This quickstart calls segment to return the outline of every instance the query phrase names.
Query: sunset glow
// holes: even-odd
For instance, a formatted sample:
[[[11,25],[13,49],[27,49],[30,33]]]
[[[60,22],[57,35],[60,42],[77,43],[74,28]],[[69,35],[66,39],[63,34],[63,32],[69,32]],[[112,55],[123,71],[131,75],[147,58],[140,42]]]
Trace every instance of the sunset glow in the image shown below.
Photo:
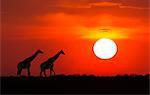
[[[118,29],[112,29],[111,31],[111,28],[108,28],[108,30],[104,30],[96,29],[94,31],[94,29],[89,32],[89,34],[86,34],[82,37],[86,39],[86,38],[89,39],[95,39],[104,38],[117,39],[126,39],[130,38],[129,34],[123,32],[127,32],[126,31],[122,29],[118,30],[120,29],[116,30]]]
[[[149,48],[148,44],[150,44],[149,39],[149,11],[148,0],[2,0],[2,7],[1,18],[2,22],[1,41],[2,44],[1,49],[1,76],[7,76],[16,75],[17,68],[16,67],[18,63],[25,58],[31,56],[36,50],[41,49],[44,53],[33,60],[31,68],[31,75],[38,76],[40,72],[39,65],[44,61],[56,54],[61,49],[65,52],[64,56],[59,58],[55,63],[56,63],[54,67],[57,74],[67,74],[75,75],[73,74],[102,75],[107,76],[111,75],[124,74],[145,74],[149,73]],[[97,40],[102,38],[112,39],[117,45],[118,51],[114,58],[105,61],[97,58],[93,52],[93,46]]]

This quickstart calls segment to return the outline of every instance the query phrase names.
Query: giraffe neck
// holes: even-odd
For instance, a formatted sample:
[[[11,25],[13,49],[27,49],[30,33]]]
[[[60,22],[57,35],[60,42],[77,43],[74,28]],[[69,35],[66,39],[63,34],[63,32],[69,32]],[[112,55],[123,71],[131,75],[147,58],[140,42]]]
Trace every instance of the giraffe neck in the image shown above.
[[[38,52],[34,53],[30,58],[30,61],[34,60],[35,58],[39,53]]]
[[[61,53],[62,52],[59,52],[51,58],[49,59],[53,62],[58,58]]]

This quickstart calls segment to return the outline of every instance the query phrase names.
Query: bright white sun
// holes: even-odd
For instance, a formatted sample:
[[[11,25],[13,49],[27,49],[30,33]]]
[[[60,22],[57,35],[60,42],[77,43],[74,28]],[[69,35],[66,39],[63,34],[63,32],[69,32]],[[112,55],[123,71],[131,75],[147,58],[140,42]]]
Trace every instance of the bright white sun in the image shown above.
[[[96,56],[102,59],[109,59],[113,57],[117,52],[117,46],[115,42],[113,40],[105,38],[101,38],[103,39],[100,39],[97,41],[96,42],[94,45],[93,50]]]

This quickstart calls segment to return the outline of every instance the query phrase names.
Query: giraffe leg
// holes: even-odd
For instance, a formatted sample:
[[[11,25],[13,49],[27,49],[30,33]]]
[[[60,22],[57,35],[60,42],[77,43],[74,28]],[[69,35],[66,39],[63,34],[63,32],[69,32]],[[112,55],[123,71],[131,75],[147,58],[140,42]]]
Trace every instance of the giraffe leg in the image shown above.
[[[53,68],[52,71],[54,76],[55,76],[55,72]]]
[[[50,76],[51,78],[52,71],[50,68]]]
[[[28,70],[28,76],[30,76],[30,68],[26,69]]]
[[[42,73],[44,70],[41,66],[40,68],[40,77],[42,77]]]
[[[19,70],[18,68],[17,75],[18,77],[19,75]]]
[[[56,71],[52,70],[54,75],[55,77],[55,72]]]
[[[21,76],[21,73],[22,69],[18,69],[17,74],[17,76]]]
[[[42,77],[42,69],[40,72],[40,77]]]
[[[44,69],[44,74],[46,78],[46,71]]]

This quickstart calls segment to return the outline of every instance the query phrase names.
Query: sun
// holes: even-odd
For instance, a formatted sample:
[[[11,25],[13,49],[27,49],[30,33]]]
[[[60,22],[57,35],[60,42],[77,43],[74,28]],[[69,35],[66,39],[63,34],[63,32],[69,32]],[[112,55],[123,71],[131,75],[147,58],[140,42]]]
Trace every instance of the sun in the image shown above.
[[[101,59],[109,59],[115,56],[117,52],[117,47],[116,43],[112,40],[107,38],[101,38],[103,39],[99,39],[98,42],[97,40],[93,47],[93,50],[96,56]]]

